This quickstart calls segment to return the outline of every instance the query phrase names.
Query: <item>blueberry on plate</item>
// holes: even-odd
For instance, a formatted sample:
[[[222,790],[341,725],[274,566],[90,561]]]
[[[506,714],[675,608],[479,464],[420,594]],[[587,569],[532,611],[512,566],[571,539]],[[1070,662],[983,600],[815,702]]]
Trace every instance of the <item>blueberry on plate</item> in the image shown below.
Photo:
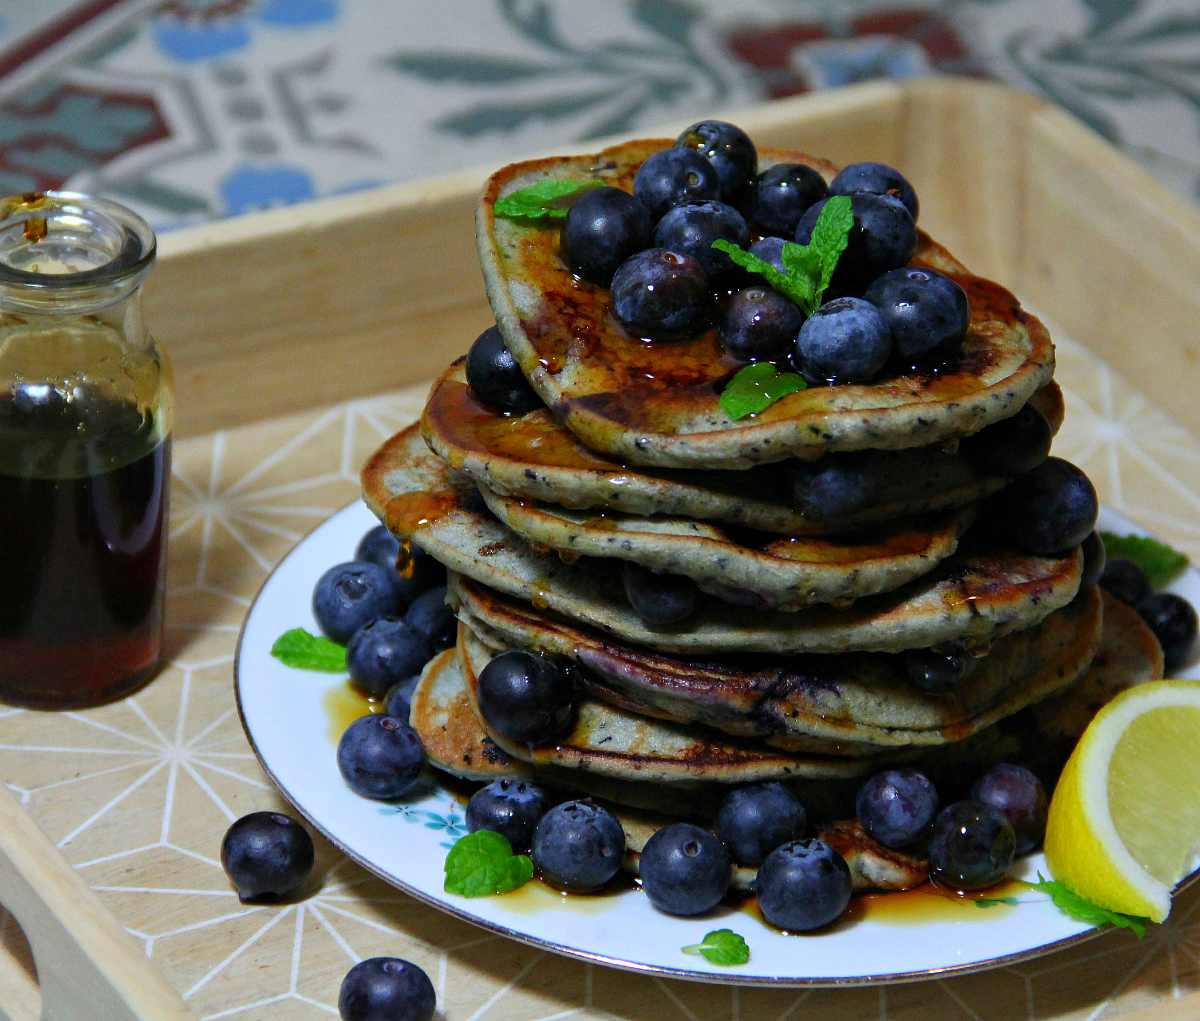
[[[654,572],[631,561],[625,561],[623,565],[623,584],[625,593],[633,610],[647,627],[654,630],[664,630],[680,625],[697,611],[700,600],[699,591],[694,581],[689,577]]]
[[[715,819],[715,828],[734,860],[744,865],[757,866],[774,850],[783,844],[801,837],[806,824],[806,813],[803,805],[791,789],[779,782],[765,782],[737,788],[723,798]]]
[[[881,459],[874,450],[826,455],[815,461],[792,460],[784,462],[783,469],[787,481],[791,506],[807,518],[819,523],[834,523],[874,503],[880,496],[882,481],[880,469]]]
[[[429,641],[424,635],[400,618],[388,616],[369,621],[355,632],[347,645],[346,656],[347,670],[353,684],[370,695],[381,696],[395,685],[420,672],[433,654]]]
[[[760,910],[767,923],[785,931],[794,932],[811,930],[828,924],[841,915],[849,903],[851,892],[851,876],[847,864],[839,853],[818,839],[800,839],[784,844],[769,854],[758,870],[754,888]]]
[[[692,125],[680,134],[674,144],[675,148],[693,150],[706,159],[716,171],[722,198],[728,202],[737,200],[757,171],[757,153],[753,142],[743,130],[730,123],[716,120],[707,120]]]
[[[634,255],[619,267],[613,279],[611,293],[612,310],[620,322],[634,336],[666,341],[683,339],[693,334],[709,321],[711,298],[707,276],[701,264],[690,256],[660,248],[651,248]]]
[[[993,499],[994,519],[1014,545],[1029,553],[1047,555],[1062,553],[1081,543],[1095,527],[1098,514],[1098,496],[1086,474],[1073,464],[1057,457],[1049,457],[1034,469],[1016,480]]]
[[[505,738],[531,746],[546,744],[563,735],[572,725],[575,694],[568,661],[561,657],[549,655],[538,656],[522,650],[509,650],[492,658],[478,675],[477,698],[479,709],[488,725]]]
[[[405,607],[397,572],[366,561],[353,561],[334,566],[322,575],[314,590],[312,608],[318,625],[329,638],[338,643],[346,643],[357,630],[370,621],[402,612]]]
[[[743,272],[725,252],[712,246],[716,240],[725,240],[744,248],[750,244],[750,232],[741,214],[731,206],[719,201],[709,201],[700,203],[689,203],[673,207],[660,220],[654,234],[654,246],[693,257],[701,265],[711,286],[731,280]]]
[[[553,885],[568,891],[586,891],[601,887],[615,876],[622,863],[625,847],[625,834],[619,822],[612,813],[588,799],[562,803],[546,813],[536,827],[532,842],[532,859],[544,878]]]
[[[794,302],[779,292],[765,285],[749,287],[734,294],[726,304],[720,323],[720,335],[723,346],[729,355],[740,360],[769,360],[787,353],[794,343],[804,321],[804,316]]]
[[[719,177],[713,165],[697,151],[684,148],[671,148],[654,153],[645,160],[634,176],[633,195],[644,204],[655,224],[673,206],[686,202],[699,202],[722,199],[722,195]]]
[[[928,834],[937,814],[938,806],[938,794],[933,784],[922,772],[906,767],[885,770],[872,776],[861,786],[856,799],[856,812],[858,820],[867,834],[879,843],[891,848],[904,848],[916,842]]]
[[[799,220],[808,208],[828,195],[829,189],[820,173],[808,165],[780,163],[767,168],[752,181],[742,202],[742,207],[748,221],[757,233],[764,236],[794,237]]]
[[[994,766],[974,783],[970,798],[990,805],[1001,813],[1013,828],[1016,839],[1015,855],[1028,854],[1042,842],[1045,832],[1048,808],[1048,799],[1044,787],[1034,774],[1020,765],[1001,763]]]
[[[358,544],[354,556],[355,560],[372,562],[393,571],[401,550],[400,540],[383,525],[378,525],[366,532]]]
[[[405,615],[405,622],[425,637],[434,653],[453,647],[456,639],[457,625],[457,617],[454,611],[446,602],[447,587],[443,585],[426,591],[412,601]]]
[[[338,743],[336,757],[340,773],[351,790],[363,797],[379,800],[387,800],[401,797],[413,788],[420,778],[425,759],[424,750],[418,735],[407,722],[390,716],[368,715],[356,720],[347,727]]]
[[[1053,437],[1049,423],[1040,410],[1028,402],[1016,414],[991,425],[960,441],[959,454],[985,474],[1013,478],[1030,472],[1049,456]]]
[[[932,649],[912,649],[900,653],[902,668],[905,679],[914,689],[929,694],[942,694],[956,689],[966,676],[970,661],[963,651],[944,651]]]
[[[341,1021],[433,1021],[437,998],[433,985],[425,972],[415,964],[399,958],[377,957],[361,961],[348,972],[341,983],[338,1000],[338,1010]]]
[[[1107,559],[1106,551],[1102,539],[1097,531],[1093,530],[1081,543],[1081,547],[1084,557],[1084,562],[1080,580],[1079,592],[1084,592],[1096,585],[1099,581],[1106,567]]]
[[[930,875],[939,882],[956,890],[975,890],[994,885],[1003,879],[1015,856],[1016,836],[1012,826],[1003,813],[991,805],[975,800],[964,800],[949,805],[937,816],[929,841]]]
[[[466,376],[468,384],[476,399],[493,411],[503,414],[522,415],[545,406],[530,384],[503,340],[498,327],[492,326],[485,330],[472,344],[466,357]]]
[[[1173,593],[1163,592],[1150,595],[1138,603],[1135,609],[1156,636],[1164,653],[1164,670],[1169,673],[1182,666],[1189,656],[1197,637],[1198,623],[1196,611],[1188,601]]]
[[[676,823],[657,830],[645,844],[640,855],[639,872],[644,892],[658,910],[671,914],[685,916],[697,915],[712,910],[725,894],[731,881],[730,860],[725,845],[709,831],[690,823]]]
[[[892,339],[884,320],[874,305],[860,298],[844,297],[827,302],[814,311],[801,328],[796,340],[796,357],[806,378],[833,384],[862,383],[871,380],[884,366],[891,351]]]
[[[1107,560],[1100,576],[1099,585],[1128,606],[1136,606],[1153,594],[1153,587],[1144,570],[1132,559],[1125,557],[1115,557]]]
[[[905,267],[892,270],[873,280],[863,296],[878,309],[892,337],[897,357],[906,366],[949,357],[959,350],[970,323],[970,306],[965,290],[956,282],[936,271],[923,268]]]
[[[850,195],[861,192],[866,192],[883,195],[893,195],[901,201],[915,222],[919,214],[919,204],[915,190],[908,180],[891,166],[879,162],[865,161],[845,166],[829,184],[829,193],[835,195]]]
[[[529,781],[515,778],[503,778],[494,781],[474,793],[469,800],[465,812],[465,821],[470,832],[485,829],[499,833],[508,839],[514,850],[529,847],[535,828],[547,810],[549,802],[545,792]]]
[[[839,292],[859,294],[874,280],[882,274],[905,265],[916,251],[917,235],[913,219],[900,200],[889,195],[856,193],[850,196],[854,220],[849,234],[847,247],[840,258],[832,282],[832,287]],[[827,200],[823,198],[804,213],[797,226],[795,241],[806,245],[810,243],[812,231]]]
[[[560,240],[564,260],[573,271],[585,279],[607,287],[616,270],[627,258],[651,245],[653,236],[653,225],[647,208],[635,197],[616,187],[602,187],[587,191],[571,205],[565,218]]]
[[[446,585],[447,579],[445,566],[415,543],[409,543],[407,561],[403,569],[397,572],[401,591],[406,603],[410,603],[419,595],[433,588]]]
[[[270,902],[286,896],[301,887],[311,871],[315,858],[313,841],[305,828],[295,820],[281,813],[261,811],[242,816],[229,827],[222,842],[220,856],[222,866],[243,902]]]
[[[420,680],[420,675],[416,674],[393,685],[384,695],[384,714],[405,721],[409,721],[411,713],[411,703],[415,688]]]

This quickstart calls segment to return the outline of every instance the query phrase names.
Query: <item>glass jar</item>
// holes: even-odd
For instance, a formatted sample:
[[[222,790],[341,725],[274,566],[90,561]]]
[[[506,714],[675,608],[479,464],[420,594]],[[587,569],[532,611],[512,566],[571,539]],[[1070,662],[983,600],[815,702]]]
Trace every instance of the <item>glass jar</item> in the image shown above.
[[[166,356],[144,327],[140,288],[153,267],[156,247],[153,231],[138,215],[116,203],[64,191],[0,199],[0,702],[42,709],[75,708],[106,702],[133,691],[152,677],[161,656],[173,396],[171,374]]]

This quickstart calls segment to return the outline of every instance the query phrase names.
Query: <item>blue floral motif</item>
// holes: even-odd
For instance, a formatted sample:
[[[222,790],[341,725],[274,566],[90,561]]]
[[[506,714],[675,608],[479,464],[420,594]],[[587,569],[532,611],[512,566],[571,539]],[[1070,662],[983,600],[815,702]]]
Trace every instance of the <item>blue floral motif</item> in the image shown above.
[[[466,835],[469,831],[460,808],[456,803],[448,802],[442,812],[437,812],[413,808],[407,805],[389,805],[379,809],[380,814],[397,814],[408,822],[422,824],[428,829],[445,832],[449,836],[456,838]],[[442,844],[448,847],[453,844]]]
[[[337,3],[333,0],[264,0],[255,13],[255,17],[262,23],[282,27],[299,27],[323,23],[337,19],[339,11]]]
[[[315,187],[309,174],[302,168],[284,164],[262,165],[242,164],[235,168],[219,182],[219,189],[228,216],[310,200],[315,197]]]
[[[793,58],[793,66],[807,81],[808,86],[813,89],[834,88],[880,78],[896,79],[929,75],[933,70],[923,49],[913,41],[880,35],[855,39],[815,42],[800,49]]]
[[[216,58],[247,47],[250,42],[250,31],[243,20],[195,23],[171,19],[162,18],[155,20],[152,27],[155,40],[160,49],[182,62],[192,62]]]

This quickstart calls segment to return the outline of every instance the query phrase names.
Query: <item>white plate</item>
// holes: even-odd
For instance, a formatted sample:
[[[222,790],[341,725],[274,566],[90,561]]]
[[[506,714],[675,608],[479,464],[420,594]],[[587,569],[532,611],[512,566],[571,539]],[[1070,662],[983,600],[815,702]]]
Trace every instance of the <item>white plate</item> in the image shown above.
[[[657,912],[637,889],[603,897],[563,897],[536,883],[506,896],[467,899],[443,892],[443,865],[448,845],[465,832],[462,804],[442,787],[430,783],[418,795],[391,805],[354,796],[339,777],[326,699],[345,686],[345,677],[287,668],[269,654],[273,642],[288,628],[303,627],[317,634],[310,603],[315,582],[328,567],[351,558],[361,536],[378,522],[361,503],[340,511],[299,544],[266,581],[247,617],[239,643],[235,671],[239,711],[250,742],[280,791],[315,828],[365,868],[415,897],[467,921],[518,940],[584,960],[673,978],[754,985],[853,985],[902,981],[1015,963],[1084,940],[1099,932],[1063,915],[1041,893],[1019,892],[1016,905],[982,909],[969,902],[946,902],[931,895],[887,895],[816,935],[784,936],[748,914],[726,907],[697,919],[680,919]],[[720,927],[740,932],[751,949],[748,965],[723,968],[682,950]],[[1172,589],[1200,605],[1200,574],[1191,569]],[[1013,876],[1034,879],[1045,863],[1040,854],[1017,861]],[[1121,533],[1141,531],[1112,512],[1102,511],[1099,527]]]

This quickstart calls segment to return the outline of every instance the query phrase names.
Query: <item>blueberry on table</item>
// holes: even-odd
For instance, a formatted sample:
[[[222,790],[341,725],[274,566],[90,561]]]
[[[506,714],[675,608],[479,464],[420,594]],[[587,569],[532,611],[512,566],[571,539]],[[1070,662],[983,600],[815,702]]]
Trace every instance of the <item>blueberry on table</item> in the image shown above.
[[[545,405],[533,389],[503,340],[497,326],[487,328],[473,343],[466,357],[466,376],[468,384],[475,397],[488,408],[498,413],[522,415]]]
[[[740,360],[769,360],[784,354],[791,348],[804,322],[804,316],[794,302],[779,292],[767,286],[753,286],[735,293],[726,304],[720,323],[720,335],[723,346],[729,355]]]
[[[693,150],[710,162],[717,174],[722,198],[726,201],[734,201],[740,196],[757,171],[757,154],[755,146],[747,134],[735,125],[717,120],[708,120],[694,124],[682,132],[673,144],[675,148]]]
[[[932,649],[912,649],[900,653],[903,673],[906,681],[916,690],[929,694],[942,694],[956,689],[965,678],[969,664],[969,658],[961,651],[940,651]]]
[[[456,639],[457,625],[457,617],[454,611],[446,601],[447,587],[443,585],[426,591],[412,601],[405,615],[405,622],[425,637],[434,653],[453,647]]]
[[[916,842],[928,834],[938,811],[938,796],[934,785],[925,775],[914,769],[906,767],[886,770],[872,776],[861,787],[856,798],[856,812],[858,820],[867,834],[879,843],[891,848],[904,848]]]
[[[829,189],[820,173],[808,165],[781,163],[764,170],[751,183],[742,201],[742,207],[748,221],[757,233],[764,236],[794,237],[800,219],[808,208],[828,195]]]
[[[355,720],[344,732],[337,746],[337,762],[340,773],[351,790],[363,797],[379,800],[387,800],[401,797],[412,789],[420,778],[425,759],[424,750],[418,735],[407,722],[390,716],[368,715]]]
[[[639,871],[643,889],[656,909],[670,914],[688,916],[701,914],[714,908],[724,896],[731,882],[730,858],[725,845],[709,831],[690,823],[676,823],[657,830],[645,844],[640,856]]]
[[[507,838],[514,849],[528,848],[537,825],[547,810],[549,801],[545,791],[528,781],[512,778],[503,778],[494,781],[474,793],[469,800],[465,812],[465,821],[470,832],[484,829],[496,832]]]
[[[893,195],[901,201],[915,222],[919,217],[919,205],[916,193],[910,182],[893,167],[879,162],[865,161],[845,166],[829,184],[829,193],[835,195],[851,195],[855,193],[866,192],[884,195]]]
[[[700,603],[699,591],[694,581],[686,576],[657,573],[631,561],[626,561],[623,566],[623,588],[633,610],[647,627],[655,630],[668,629],[680,625],[695,613]]]
[[[845,861],[839,853],[819,839],[801,839],[784,844],[769,854],[758,870],[754,888],[760,911],[768,923],[782,930],[793,932],[815,929],[830,923],[843,913],[849,902],[852,888],[850,871]]]
[[[249,814],[235,821],[229,828],[222,841],[220,857],[222,866],[243,902],[270,902],[286,896],[302,886],[311,871],[315,858],[313,841],[305,828],[294,819],[276,812],[262,811]]]
[[[602,187],[587,191],[572,204],[566,215],[560,238],[563,257],[568,266],[584,279],[607,286],[616,270],[627,258],[651,245],[654,231],[649,212],[641,201],[623,190],[613,187]]]
[[[710,284],[715,285],[744,274],[743,270],[735,264],[727,253],[713,247],[713,241],[725,240],[744,248],[750,244],[750,232],[741,214],[731,206],[718,200],[676,206],[668,211],[659,222],[654,233],[654,246],[690,256],[700,263]]]
[[[1183,665],[1194,646],[1197,636],[1198,624],[1196,611],[1188,601],[1172,593],[1163,592],[1151,595],[1139,602],[1135,609],[1156,636],[1163,651],[1165,672],[1171,672]]]
[[[870,505],[879,497],[881,484],[880,458],[875,451],[861,451],[822,457],[815,461],[792,460],[784,463],[783,470],[788,483],[791,506],[807,518],[819,523],[833,523]]]
[[[720,181],[715,167],[697,151],[684,148],[671,148],[654,153],[645,160],[634,176],[633,195],[644,204],[655,224],[673,206],[686,202],[699,202],[722,199]]]
[[[1004,877],[1015,856],[1016,836],[1013,828],[1003,813],[991,805],[975,800],[966,800],[953,803],[942,810],[935,820],[929,843],[930,875],[938,882],[957,890],[975,890],[994,885]]]
[[[970,323],[970,306],[965,290],[949,277],[930,269],[906,267],[892,270],[874,279],[863,296],[878,309],[892,337],[897,357],[906,366],[923,364],[935,359],[945,359],[959,350]]]
[[[338,1000],[338,1010],[341,1021],[433,1021],[437,998],[433,985],[425,972],[415,964],[399,958],[378,957],[361,961],[348,972],[341,983]]]
[[[531,746],[546,744],[561,736],[572,726],[575,692],[568,662],[561,657],[548,655],[538,656],[522,650],[510,650],[496,656],[480,671],[477,688],[479,710],[490,727],[507,739]]]
[[[420,675],[416,674],[397,683],[387,690],[384,696],[384,714],[405,721],[410,720],[411,708],[411,701],[416,687],[420,680]]]
[[[1015,855],[1028,854],[1041,843],[1045,834],[1048,800],[1044,787],[1034,774],[1020,765],[1001,763],[994,766],[975,782],[971,790],[971,798],[990,805],[1001,813],[1013,828],[1016,839]]]
[[[660,248],[651,248],[632,256],[617,270],[612,282],[611,303],[616,317],[629,332],[638,337],[666,341],[686,339],[709,321],[711,297],[707,276],[699,262],[687,255]]]
[[[369,695],[382,696],[395,685],[420,672],[434,653],[426,636],[400,618],[390,616],[375,619],[362,626],[350,638],[346,652],[347,670],[353,683]]]
[[[834,288],[842,292],[859,293],[882,274],[905,265],[916,251],[917,235],[913,219],[900,200],[889,195],[856,193],[850,196],[853,215],[853,225],[849,233],[847,247],[840,258],[832,282]],[[813,229],[828,199],[822,199],[809,208],[802,216],[797,226],[795,240],[808,246]]]
[[[1016,414],[991,425],[960,441],[959,453],[985,474],[1014,478],[1031,471],[1049,456],[1053,437],[1049,423],[1040,410],[1027,402]]]
[[[602,886],[615,876],[621,866],[625,848],[625,834],[618,820],[607,810],[587,799],[559,804],[544,815],[535,830],[532,842],[532,859],[542,876],[553,885],[568,891],[588,891]]]
[[[346,643],[357,630],[370,621],[403,612],[404,604],[399,577],[396,572],[367,561],[353,561],[334,566],[322,575],[314,590],[312,608],[318,625],[329,638],[338,643]]]
[[[814,311],[801,328],[796,340],[796,357],[806,378],[833,384],[862,383],[870,380],[880,372],[890,355],[893,340],[884,320],[874,305],[860,298],[844,297],[827,302]]]
[[[1081,574],[1079,591],[1084,592],[1097,585],[1107,565],[1107,555],[1102,539],[1097,531],[1093,530],[1081,543],[1081,547],[1084,557],[1084,564]]]
[[[801,837],[806,824],[806,813],[803,805],[791,789],[779,782],[766,782],[737,788],[723,798],[715,819],[715,828],[734,860],[744,865],[757,866],[774,850],[783,844]]]
[[[1115,557],[1106,561],[1099,580],[1099,585],[1116,598],[1128,605],[1134,607],[1153,594],[1153,587],[1144,570],[1132,559],[1125,557]]]
[[[1057,457],[1049,457],[1034,469],[1016,480],[993,499],[994,518],[1007,537],[1019,548],[1033,554],[1049,555],[1062,553],[1081,543],[1095,527],[1098,514],[1098,496],[1086,474],[1073,464]]]

